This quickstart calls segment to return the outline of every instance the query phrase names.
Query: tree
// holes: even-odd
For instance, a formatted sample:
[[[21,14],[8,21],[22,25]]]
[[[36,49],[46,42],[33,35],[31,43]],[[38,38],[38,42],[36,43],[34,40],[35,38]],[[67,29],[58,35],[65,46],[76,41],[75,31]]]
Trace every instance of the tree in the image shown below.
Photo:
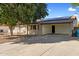
[[[0,4],[1,11],[0,9],[1,13],[0,14],[0,23],[8,25],[10,30],[11,35],[13,35],[13,29],[16,24],[17,21],[15,17],[16,14],[14,10],[14,5],[12,4]]]
[[[17,15],[16,13],[18,21],[22,24],[27,24],[27,36],[28,34],[28,24],[31,23],[35,22],[38,18],[39,19],[43,18],[48,15],[47,10],[47,6],[48,5],[44,4],[39,3],[41,4],[37,3],[39,4],[32,3],[28,3],[30,4],[17,4],[18,7],[16,7],[17,11]]]
[[[79,6],[79,3],[72,3],[71,2],[72,6],[76,6],[74,7]]]
[[[23,24],[24,25],[25,24],[29,25],[27,24],[35,22],[38,18],[39,19],[43,18],[48,15],[47,10],[46,4],[42,3],[44,4],[38,3],[39,4],[31,3],[27,4],[29,3],[25,4],[23,3],[19,4],[21,3],[10,3],[8,4],[0,4],[0,23],[3,24],[8,25],[10,29],[11,35],[13,35],[13,29],[18,23],[18,25]],[[27,27],[28,29],[28,26]],[[28,32],[28,31],[27,30],[27,32]]]
[[[48,14],[47,10],[48,12],[47,8],[47,4],[41,3],[37,4],[39,3],[36,4],[37,8],[36,12],[34,16],[34,21],[37,19],[45,18]]]

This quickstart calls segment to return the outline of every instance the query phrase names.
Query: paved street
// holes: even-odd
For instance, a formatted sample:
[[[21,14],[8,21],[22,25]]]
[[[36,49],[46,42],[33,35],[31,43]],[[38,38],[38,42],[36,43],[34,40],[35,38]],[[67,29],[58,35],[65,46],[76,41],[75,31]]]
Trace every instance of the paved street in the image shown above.
[[[8,42],[6,43],[0,44],[0,55],[6,56],[4,55],[11,56],[69,56],[78,55],[79,57],[79,42],[77,37],[77,39],[73,38],[73,39],[70,37],[66,35],[46,35],[42,36],[35,36],[27,38],[21,38],[21,40],[12,42]]]

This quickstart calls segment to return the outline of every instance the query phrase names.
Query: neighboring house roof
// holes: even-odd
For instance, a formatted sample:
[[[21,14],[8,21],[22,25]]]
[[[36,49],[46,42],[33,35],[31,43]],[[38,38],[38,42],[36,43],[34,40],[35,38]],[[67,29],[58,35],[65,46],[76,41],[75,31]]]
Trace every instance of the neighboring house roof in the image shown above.
[[[60,23],[72,23],[74,19],[75,21],[76,19],[76,17],[74,16],[66,16],[68,17],[63,17],[51,18],[39,21],[38,22],[38,23],[45,24],[54,24],[57,23],[55,24]]]

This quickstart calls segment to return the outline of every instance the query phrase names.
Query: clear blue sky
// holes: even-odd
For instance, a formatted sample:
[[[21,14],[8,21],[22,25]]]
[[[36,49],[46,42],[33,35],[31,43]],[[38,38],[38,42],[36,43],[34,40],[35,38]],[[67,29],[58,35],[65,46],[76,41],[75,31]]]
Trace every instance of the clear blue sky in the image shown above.
[[[51,18],[64,16],[68,16],[77,15],[77,16],[79,15],[75,13],[79,10],[79,7],[74,7],[70,4],[66,3],[48,3],[47,6],[48,11],[49,15],[45,18]]]

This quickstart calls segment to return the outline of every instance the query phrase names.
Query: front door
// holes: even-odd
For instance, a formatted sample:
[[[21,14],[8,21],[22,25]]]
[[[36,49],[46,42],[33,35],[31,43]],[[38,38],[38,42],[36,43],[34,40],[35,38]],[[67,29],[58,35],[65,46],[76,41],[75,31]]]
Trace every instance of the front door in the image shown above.
[[[52,29],[52,33],[55,33],[55,26],[53,24]]]

